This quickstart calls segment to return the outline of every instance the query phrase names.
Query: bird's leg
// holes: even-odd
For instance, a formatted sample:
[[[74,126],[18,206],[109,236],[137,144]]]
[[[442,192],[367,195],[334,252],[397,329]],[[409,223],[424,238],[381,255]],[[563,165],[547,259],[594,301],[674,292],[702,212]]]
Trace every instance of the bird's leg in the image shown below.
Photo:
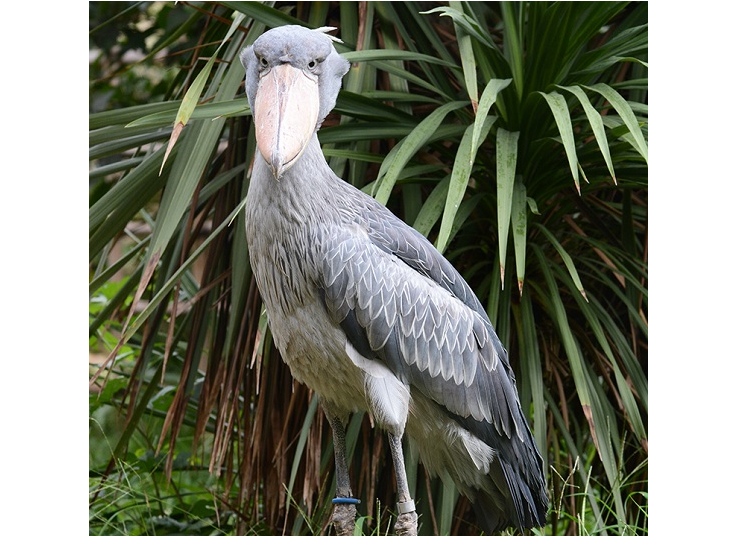
[[[323,404],[325,414],[332,428],[337,488],[336,493],[337,498],[352,498],[346,452],[346,429],[341,417]],[[333,506],[332,519],[337,536],[351,536],[354,530],[356,514],[356,504],[337,504]]]
[[[402,444],[402,436],[388,433],[393,458],[398,498],[397,509],[399,514],[394,528],[398,536],[417,536],[417,516],[414,502],[411,498],[409,492],[404,460]]]

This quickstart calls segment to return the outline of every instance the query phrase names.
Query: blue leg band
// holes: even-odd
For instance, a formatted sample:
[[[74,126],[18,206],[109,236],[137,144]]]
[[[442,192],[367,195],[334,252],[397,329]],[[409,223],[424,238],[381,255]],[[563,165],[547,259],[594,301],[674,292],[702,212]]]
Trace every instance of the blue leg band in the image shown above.
[[[359,499],[348,497],[335,497],[332,501],[333,504],[358,504],[361,502]]]

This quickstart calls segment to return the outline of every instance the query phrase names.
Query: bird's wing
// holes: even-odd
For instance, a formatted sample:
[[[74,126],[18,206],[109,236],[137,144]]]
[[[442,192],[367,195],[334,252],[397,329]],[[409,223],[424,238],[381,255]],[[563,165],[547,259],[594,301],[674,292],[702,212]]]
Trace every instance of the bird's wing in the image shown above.
[[[489,323],[489,318],[475,294],[460,274],[430,242],[416,230],[394,216],[386,209],[373,201],[362,215],[363,222],[373,243],[386,252],[397,256],[409,266],[424,276],[430,279],[455,296]],[[505,360],[505,351],[500,358]]]
[[[381,360],[399,377],[444,407],[458,419],[474,421],[480,429],[491,423],[498,432],[508,437],[519,435],[525,439],[529,431],[518,402],[515,382],[505,351],[475,295],[454,268],[418,233],[401,222],[401,229],[386,227],[400,225],[374,219],[369,229],[356,225],[339,229],[324,243],[321,267],[321,293],[331,317],[342,327],[353,346],[366,358]]]

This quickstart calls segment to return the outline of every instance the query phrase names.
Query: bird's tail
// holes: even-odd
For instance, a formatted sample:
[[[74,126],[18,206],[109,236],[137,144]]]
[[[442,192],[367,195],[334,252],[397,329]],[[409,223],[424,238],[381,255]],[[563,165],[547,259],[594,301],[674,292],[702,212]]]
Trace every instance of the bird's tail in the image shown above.
[[[491,424],[458,418],[434,407],[428,409],[429,418],[407,420],[407,433],[418,449],[422,461],[430,473],[440,475],[444,480],[451,479],[461,494],[465,495],[471,502],[479,524],[488,535],[513,525],[521,530],[545,525],[548,502],[542,460],[526,425],[524,437],[499,435]]]
[[[529,483],[521,478],[512,466],[498,458],[493,463],[483,485],[467,492],[467,496],[474,495],[472,505],[480,525],[485,532],[490,534],[511,526],[521,529],[545,526],[548,501],[544,487],[539,488],[539,483],[535,482]]]
[[[527,426],[523,439],[519,436],[507,437],[503,435],[494,435],[487,439],[495,454],[489,468],[465,494],[470,497],[474,496],[473,504],[479,523],[488,534],[512,526],[522,529],[544,526],[548,507],[548,500],[542,460]],[[455,479],[462,480],[461,475],[451,475]]]

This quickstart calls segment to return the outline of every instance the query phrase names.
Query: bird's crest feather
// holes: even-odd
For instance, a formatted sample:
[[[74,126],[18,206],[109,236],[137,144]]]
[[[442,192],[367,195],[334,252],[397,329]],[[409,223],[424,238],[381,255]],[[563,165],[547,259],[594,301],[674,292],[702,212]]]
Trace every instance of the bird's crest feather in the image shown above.
[[[343,41],[337,37],[328,34],[327,32],[331,32],[337,30],[337,28],[336,27],[332,27],[324,26],[325,27],[320,27],[313,30],[314,31],[323,33],[327,37],[333,41],[335,42],[342,43],[343,45]]]

